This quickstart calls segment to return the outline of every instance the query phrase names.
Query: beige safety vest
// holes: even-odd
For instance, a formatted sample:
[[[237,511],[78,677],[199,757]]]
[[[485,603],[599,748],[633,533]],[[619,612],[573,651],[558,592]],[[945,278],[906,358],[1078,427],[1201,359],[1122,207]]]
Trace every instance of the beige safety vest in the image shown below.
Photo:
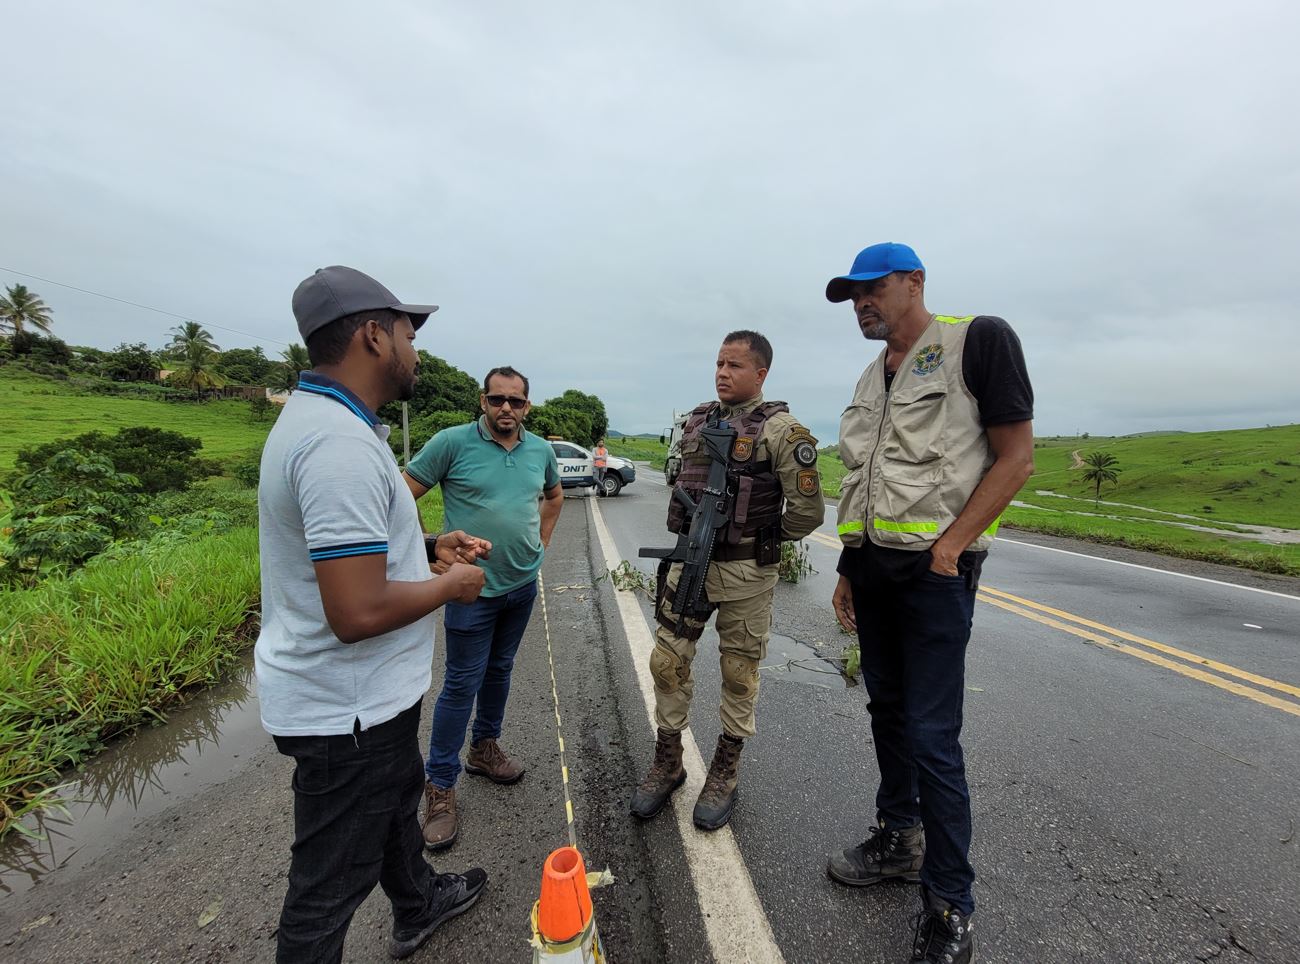
[[[966,337],[973,317],[934,316],[892,381],[890,391],[885,391],[885,350],[863,373],[840,423],[839,454],[849,472],[842,481],[837,530],[844,545],[859,548],[868,537],[876,545],[919,551],[929,548],[957,517],[994,461],[976,404],[962,377],[962,361]],[[997,520],[969,548],[982,551],[990,545],[998,525]]]

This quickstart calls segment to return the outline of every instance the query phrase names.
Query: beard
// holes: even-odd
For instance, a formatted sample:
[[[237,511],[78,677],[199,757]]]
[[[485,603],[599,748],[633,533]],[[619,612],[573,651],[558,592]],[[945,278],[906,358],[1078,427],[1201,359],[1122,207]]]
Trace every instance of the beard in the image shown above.
[[[390,382],[396,393],[396,401],[407,402],[413,399],[418,382],[418,365],[407,370],[395,356],[389,361],[388,372]]]
[[[888,338],[890,328],[887,323],[877,318],[866,323],[860,322],[860,329],[864,337],[869,340],[884,340]]]

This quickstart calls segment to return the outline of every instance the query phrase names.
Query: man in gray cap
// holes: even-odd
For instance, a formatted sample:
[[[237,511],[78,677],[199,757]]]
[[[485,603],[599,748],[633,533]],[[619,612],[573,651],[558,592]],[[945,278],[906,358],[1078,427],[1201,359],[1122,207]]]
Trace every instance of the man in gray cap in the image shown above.
[[[384,403],[412,397],[418,360],[412,340],[436,306],[403,304],[379,282],[352,268],[333,266],[315,271],[293,294],[293,310],[311,362],[272,430],[262,454],[259,494],[262,619],[255,655],[262,721],[281,753],[294,758],[294,838],[288,885],[277,932],[277,961],[339,961],[352,914],[379,882],[392,904],[394,921],[389,953],[401,959],[416,951],[440,924],[470,908],[487,882],[483,869],[439,875],[425,862],[417,810],[425,778],[417,734],[421,700],[430,683],[434,628],[431,613],[449,601],[472,603],[484,585],[484,573],[474,564],[491,546],[462,532],[446,533],[427,548],[415,506],[387,444],[388,429],[374,414]],[[436,578],[430,572],[429,551],[450,567]]]

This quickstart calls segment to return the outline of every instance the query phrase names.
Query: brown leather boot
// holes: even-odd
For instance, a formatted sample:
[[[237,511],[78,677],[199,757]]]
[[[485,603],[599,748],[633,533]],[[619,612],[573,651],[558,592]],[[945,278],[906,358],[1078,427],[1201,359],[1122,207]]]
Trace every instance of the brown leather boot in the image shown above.
[[[743,746],[743,740],[724,734],[719,736],[716,750],[702,790],[693,811],[693,822],[697,828],[710,831],[718,829],[727,823],[734,808],[738,794],[737,790],[739,757]]]
[[[452,846],[458,834],[458,819],[454,787],[444,789],[427,782],[424,793],[425,803],[425,812],[422,821],[422,829],[425,846],[428,850],[437,851],[444,850]]]
[[[525,770],[524,766],[511,758],[500,748],[496,739],[485,738],[471,745],[464,768],[467,773],[483,776],[497,784],[512,784],[517,782],[523,777]]]
[[[664,807],[671,795],[685,780],[686,776],[682,761],[683,751],[680,732],[671,733],[658,729],[654,759],[651,768],[634,793],[631,803],[631,813],[641,819],[648,819],[654,816]]]

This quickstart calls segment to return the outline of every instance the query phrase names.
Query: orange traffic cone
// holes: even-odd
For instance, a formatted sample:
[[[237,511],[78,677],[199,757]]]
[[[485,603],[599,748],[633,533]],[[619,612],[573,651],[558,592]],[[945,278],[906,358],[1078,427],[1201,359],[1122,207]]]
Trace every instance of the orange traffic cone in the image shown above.
[[[606,961],[595,924],[588,879],[582,857],[576,848],[569,846],[553,851],[544,863],[540,897],[532,912],[534,962],[569,962],[585,964],[602,964]]]

